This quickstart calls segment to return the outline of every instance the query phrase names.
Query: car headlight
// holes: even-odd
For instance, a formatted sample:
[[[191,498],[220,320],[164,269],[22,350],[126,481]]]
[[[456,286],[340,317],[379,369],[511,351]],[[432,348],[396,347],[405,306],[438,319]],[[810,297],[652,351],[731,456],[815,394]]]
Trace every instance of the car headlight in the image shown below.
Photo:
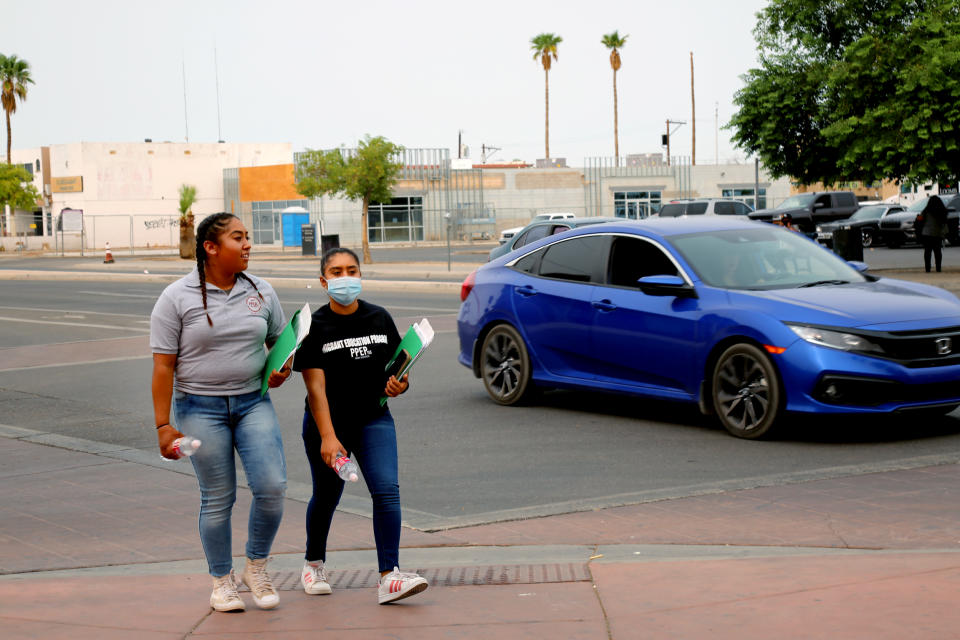
[[[877,344],[860,335],[808,326],[786,325],[798,336],[804,340],[813,344],[848,351],[871,353],[883,353],[883,349]]]
[[[821,233],[823,232],[823,228],[819,225],[817,226],[816,227],[816,232]]]
[[[911,220],[905,220],[901,221],[900,225],[902,229],[908,229],[913,227],[913,221]]]

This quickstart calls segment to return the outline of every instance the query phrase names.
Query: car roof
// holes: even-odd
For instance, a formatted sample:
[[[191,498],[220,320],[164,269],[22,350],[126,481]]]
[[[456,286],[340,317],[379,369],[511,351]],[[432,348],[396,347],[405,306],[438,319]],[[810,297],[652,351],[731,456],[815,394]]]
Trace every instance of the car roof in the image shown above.
[[[684,218],[675,217],[667,218],[652,217],[636,221],[616,218],[604,225],[603,232],[613,232],[624,231],[628,232],[645,231],[664,236],[678,235],[688,233],[705,232],[734,229],[750,229],[760,225],[772,226],[768,223],[746,219],[746,216],[696,216]]]

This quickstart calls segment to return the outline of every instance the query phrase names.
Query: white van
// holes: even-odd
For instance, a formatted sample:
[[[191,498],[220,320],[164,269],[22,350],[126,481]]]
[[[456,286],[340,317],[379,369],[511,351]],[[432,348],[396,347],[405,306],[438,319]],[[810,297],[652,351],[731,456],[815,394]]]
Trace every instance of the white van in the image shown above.
[[[538,214],[532,218],[531,223],[548,220],[572,219],[577,217],[574,213],[564,212],[556,212],[552,213],[544,213]],[[528,225],[502,230],[500,234],[499,239],[500,244],[505,243],[517,233]]]

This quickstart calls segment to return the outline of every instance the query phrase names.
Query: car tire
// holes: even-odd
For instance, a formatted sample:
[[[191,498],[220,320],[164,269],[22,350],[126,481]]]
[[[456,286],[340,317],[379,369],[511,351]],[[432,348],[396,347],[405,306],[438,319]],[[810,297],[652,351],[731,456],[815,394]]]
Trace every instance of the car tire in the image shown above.
[[[711,388],[713,405],[716,415],[726,430],[734,436],[747,439],[757,439],[766,436],[774,425],[781,412],[781,386],[778,373],[771,360],[760,348],[748,343],[737,343],[727,348],[719,357],[714,368]]]
[[[862,246],[865,248],[871,247],[874,243],[874,236],[872,232],[866,228],[861,231],[861,238]]]
[[[480,359],[479,368],[485,389],[491,398],[499,404],[506,406],[517,405],[531,394],[531,363],[525,343],[517,330],[505,323],[493,328],[485,337],[478,355]]]

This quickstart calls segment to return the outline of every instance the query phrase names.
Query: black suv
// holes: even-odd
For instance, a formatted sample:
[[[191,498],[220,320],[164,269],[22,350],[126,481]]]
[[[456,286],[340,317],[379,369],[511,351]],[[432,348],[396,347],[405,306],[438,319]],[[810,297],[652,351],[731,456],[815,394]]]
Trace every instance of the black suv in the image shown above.
[[[914,202],[905,210],[899,213],[888,214],[881,220],[879,230],[883,241],[889,248],[895,248],[907,243],[917,241],[914,226],[915,219],[918,214],[926,206],[926,198],[921,198]],[[940,197],[947,209],[947,242],[953,246],[960,245],[960,234],[957,229],[960,225],[960,194],[941,194]]]
[[[809,234],[813,234],[817,224],[848,218],[858,210],[859,206],[855,193],[848,191],[838,191],[836,192],[817,192],[797,194],[791,196],[775,208],[757,210],[749,214],[750,219],[771,222],[775,221],[788,213],[798,229]]]

